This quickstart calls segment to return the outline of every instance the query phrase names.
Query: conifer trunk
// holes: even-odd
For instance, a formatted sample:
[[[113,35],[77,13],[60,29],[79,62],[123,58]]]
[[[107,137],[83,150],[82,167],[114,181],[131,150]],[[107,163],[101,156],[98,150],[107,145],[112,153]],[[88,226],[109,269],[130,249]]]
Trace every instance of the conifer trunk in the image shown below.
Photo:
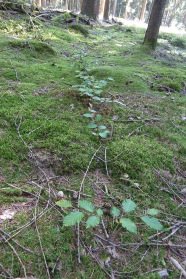
[[[105,0],[105,5],[103,19],[105,20],[109,20],[109,16],[110,6],[110,0]]]
[[[90,18],[97,19],[99,15],[100,0],[83,0],[81,8],[81,13],[90,17]]]
[[[114,0],[112,12],[112,16],[114,17],[116,13],[117,1],[118,0]]]
[[[167,1],[168,0],[154,0],[154,1],[150,17],[147,30],[145,35],[144,42],[145,45],[148,45],[154,49],[156,48],[159,31],[162,21],[166,5]]]
[[[143,21],[146,8],[147,0],[143,0],[142,9],[141,10],[140,17],[140,21]]]

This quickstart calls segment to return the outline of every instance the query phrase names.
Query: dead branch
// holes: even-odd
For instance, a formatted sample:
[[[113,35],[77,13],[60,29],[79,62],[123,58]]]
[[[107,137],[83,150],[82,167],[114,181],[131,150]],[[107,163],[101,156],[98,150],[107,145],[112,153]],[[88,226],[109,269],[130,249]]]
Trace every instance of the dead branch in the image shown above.
[[[175,259],[172,257],[170,257],[170,260],[177,269],[181,271],[181,272],[184,277],[185,279],[186,277],[186,272],[176,259]]]
[[[9,279],[13,279],[13,278],[12,274],[9,273],[7,269],[5,269],[3,265],[0,263],[0,267],[4,273],[6,273],[9,277]]]
[[[1,234],[2,237],[11,249],[13,251],[17,258],[22,268],[24,273],[25,279],[27,279],[27,276],[25,267],[22,262],[15,248],[11,245],[9,241],[7,241],[7,239]]]
[[[25,251],[30,253],[33,254],[34,254],[33,251],[29,250],[31,249],[26,248],[17,242],[16,240],[12,239],[13,242],[18,246]],[[10,234],[7,233],[0,228],[0,232],[5,235],[5,236],[10,238],[11,237]],[[1,239],[0,241],[1,243]],[[3,239],[4,241],[4,238]]]

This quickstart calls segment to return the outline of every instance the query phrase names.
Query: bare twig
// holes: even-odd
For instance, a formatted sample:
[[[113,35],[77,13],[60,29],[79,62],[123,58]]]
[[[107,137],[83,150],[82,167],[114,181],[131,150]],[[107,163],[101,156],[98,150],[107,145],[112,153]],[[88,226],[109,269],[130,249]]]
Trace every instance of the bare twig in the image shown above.
[[[106,229],[103,219],[101,217],[101,222],[103,227],[106,238],[109,239],[109,236]]]
[[[13,242],[21,248],[27,252],[32,253],[30,254],[34,254],[31,250],[26,248],[17,242],[16,240],[12,239]],[[10,238],[11,236],[0,228],[0,232],[6,236]]]
[[[9,60],[11,64],[12,68],[14,70],[16,77],[17,82],[18,80],[18,75],[15,67],[13,66],[11,58],[9,58]]]
[[[181,129],[171,120],[170,121],[173,125],[174,126],[183,134],[186,135],[186,132],[185,132]]]
[[[107,176],[109,176],[107,162],[107,146],[105,149],[105,165]]]
[[[182,275],[184,276],[185,279],[186,277],[186,272],[183,268],[178,262],[177,260],[172,257],[170,257],[170,260],[177,269],[181,271]]]
[[[5,269],[3,265],[0,263],[0,267],[4,273],[6,273],[9,277],[9,279],[12,279],[13,278],[12,274],[9,273],[7,269]]]
[[[9,243],[9,240],[8,242],[7,240],[2,234],[2,239],[3,237],[5,241],[6,240],[6,242],[11,249],[13,251],[17,258],[22,268],[24,273],[25,279],[27,279],[27,276],[25,267],[22,262],[17,252],[13,246]]]
[[[83,177],[82,182],[81,181],[78,197],[78,201],[80,200],[82,188],[83,188],[85,179],[86,177],[92,162],[96,155],[99,150],[100,150],[101,146],[99,146],[99,147],[95,152],[92,157],[89,163],[85,173]],[[78,263],[81,263],[80,247],[80,231],[79,222],[77,225],[77,240],[78,256]],[[79,209],[79,204],[78,207]]]

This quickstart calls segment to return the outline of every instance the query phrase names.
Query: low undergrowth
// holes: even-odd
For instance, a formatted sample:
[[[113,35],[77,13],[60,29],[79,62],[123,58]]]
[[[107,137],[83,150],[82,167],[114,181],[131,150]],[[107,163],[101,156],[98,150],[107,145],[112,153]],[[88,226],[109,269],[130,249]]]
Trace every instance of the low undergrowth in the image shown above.
[[[77,28],[67,28],[57,24],[59,19],[54,20],[55,25],[44,23],[40,20],[31,27],[28,18],[24,15],[17,14],[16,19],[9,13],[1,12],[0,35],[0,166],[0,232],[1,236],[0,273],[5,278],[33,276],[37,278],[127,278],[159,278],[158,271],[166,269],[171,279],[180,278],[180,272],[171,265],[170,255],[182,264],[184,255],[182,247],[185,221],[184,201],[185,195],[184,169],[185,165],[185,62],[184,40],[174,35],[161,34],[161,39],[156,51],[152,52],[141,46],[145,30],[114,25],[104,26],[86,27],[86,35]],[[80,195],[102,211],[104,215],[104,227],[102,223],[85,231],[84,221],[80,225],[73,227],[64,227],[63,222],[67,209],[56,206],[58,200],[68,200],[73,205],[72,212],[77,209]],[[123,229],[119,221],[112,213],[113,208],[121,209],[121,205],[124,200],[132,200],[141,210],[140,216],[145,216],[148,208],[156,208],[159,212],[158,218],[164,228],[159,235],[151,228],[147,228],[141,219],[137,218],[135,210],[130,217],[137,225],[139,234],[133,234]]]

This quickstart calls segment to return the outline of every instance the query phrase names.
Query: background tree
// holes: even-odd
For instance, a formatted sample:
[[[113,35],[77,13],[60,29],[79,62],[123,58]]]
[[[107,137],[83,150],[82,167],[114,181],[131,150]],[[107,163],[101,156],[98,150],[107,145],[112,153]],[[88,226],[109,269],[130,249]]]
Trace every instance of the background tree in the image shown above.
[[[102,19],[104,11],[105,4],[105,0],[101,0],[100,10],[99,14]]]
[[[144,16],[147,2],[147,0],[143,0],[142,7],[140,15],[140,21],[143,21],[144,20]]]
[[[125,10],[123,16],[124,19],[127,19],[127,16],[129,9],[131,1],[132,0],[126,0],[126,5]]]
[[[117,1],[118,0],[114,0],[113,4],[112,13],[113,18],[114,17],[116,13]]]
[[[157,40],[158,36],[164,13],[167,1],[168,0],[154,0],[154,1],[151,13],[147,30],[145,36],[144,40],[144,44],[148,45],[155,49],[157,44]]]
[[[105,4],[103,18],[105,20],[109,20],[109,16],[110,6],[110,0],[105,0]]]
[[[83,0],[81,8],[81,13],[95,19],[97,19],[99,15],[100,1],[101,0]]]

